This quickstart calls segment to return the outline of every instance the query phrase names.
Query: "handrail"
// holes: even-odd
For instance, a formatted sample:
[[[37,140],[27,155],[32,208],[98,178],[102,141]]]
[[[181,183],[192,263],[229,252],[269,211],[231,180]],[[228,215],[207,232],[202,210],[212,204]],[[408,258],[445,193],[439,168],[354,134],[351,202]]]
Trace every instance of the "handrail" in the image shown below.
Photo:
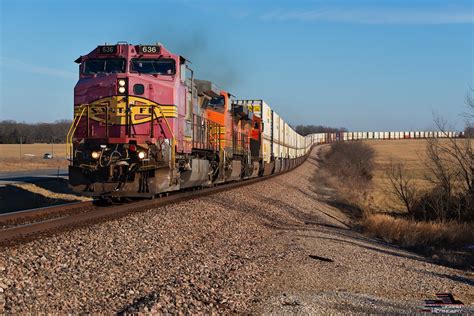
[[[159,104],[155,104],[157,105],[152,105],[153,108],[157,107],[161,114],[161,116],[164,120],[167,127],[170,132],[172,137],[171,142],[171,158],[170,169],[173,170],[176,168],[176,163],[175,141],[175,137],[170,125],[166,117],[165,116],[161,107]],[[174,178],[170,177],[170,185],[172,185],[173,179]],[[153,114],[155,113],[155,109],[153,109]]]
[[[88,109],[91,104],[84,104],[79,106],[79,110],[76,114],[67,134],[66,143],[67,148],[66,149],[66,156],[72,159],[72,140],[75,132],[77,128],[86,109]],[[156,118],[163,118],[168,129],[171,135],[171,156],[170,167],[173,171],[176,167],[176,149],[175,147],[176,143],[175,136],[171,127],[167,119],[164,114],[163,110],[160,105],[156,104],[157,105],[150,105],[153,109],[152,118],[153,120],[153,115],[156,115]],[[157,108],[161,116],[155,114],[155,108]],[[172,183],[173,179],[170,177],[170,186]],[[109,105],[104,106],[108,109]],[[99,106],[103,107],[103,105]]]
[[[74,134],[87,107],[84,105],[79,106],[80,114],[78,113],[75,115],[67,134],[66,141],[66,157],[67,159],[71,159],[73,150],[72,145],[72,141]]]

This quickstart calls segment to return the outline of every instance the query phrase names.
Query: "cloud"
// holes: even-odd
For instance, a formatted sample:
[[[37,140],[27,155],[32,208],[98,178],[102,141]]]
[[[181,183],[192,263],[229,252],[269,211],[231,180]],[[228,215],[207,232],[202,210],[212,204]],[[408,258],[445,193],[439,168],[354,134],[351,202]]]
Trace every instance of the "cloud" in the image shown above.
[[[32,65],[16,59],[12,59],[8,58],[0,57],[0,65],[3,67],[16,69],[16,70],[45,75],[58,77],[65,78],[77,78],[78,74],[70,71],[40,66]]]
[[[356,9],[346,8],[318,8],[320,9],[296,10],[289,10],[277,9],[266,12],[260,15],[261,19],[267,21],[295,21],[308,22],[312,21],[333,22],[340,22],[366,24],[439,24],[474,23],[474,15],[472,10],[460,11],[447,10],[439,11],[432,11],[416,9],[399,9],[377,8]]]

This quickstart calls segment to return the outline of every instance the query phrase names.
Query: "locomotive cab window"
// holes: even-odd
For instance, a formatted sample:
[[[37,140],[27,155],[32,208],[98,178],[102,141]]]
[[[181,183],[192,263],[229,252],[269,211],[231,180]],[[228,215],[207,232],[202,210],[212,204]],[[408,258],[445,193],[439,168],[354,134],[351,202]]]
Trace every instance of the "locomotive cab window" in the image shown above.
[[[176,72],[176,65],[174,59],[132,59],[131,64],[131,71],[147,74],[170,75],[174,75]]]
[[[224,96],[218,96],[220,97],[215,97],[213,98],[209,101],[209,105],[213,107],[224,107],[225,103],[225,101]]]
[[[210,108],[214,111],[221,113],[224,113],[224,110],[225,100],[223,96],[219,96],[210,99],[207,105]]]
[[[108,59],[104,58],[102,59],[89,59],[84,62],[83,71],[84,74],[90,74],[111,73],[125,73],[125,59]]]

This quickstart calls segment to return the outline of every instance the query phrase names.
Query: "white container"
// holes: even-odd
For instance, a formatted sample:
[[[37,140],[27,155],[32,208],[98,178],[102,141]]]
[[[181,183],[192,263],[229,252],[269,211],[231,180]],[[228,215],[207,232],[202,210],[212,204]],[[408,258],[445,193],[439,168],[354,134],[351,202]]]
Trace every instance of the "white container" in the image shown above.
[[[285,136],[287,132],[287,130],[286,132],[287,127],[282,117],[279,118],[280,122],[280,128],[279,141],[278,139],[280,146],[279,157],[281,158],[285,158],[287,154],[287,150],[286,145]]]
[[[280,122],[280,117],[277,113],[273,111],[273,154],[274,158],[279,157],[280,150],[280,131],[281,127]]]
[[[272,149],[271,136],[271,127],[273,118],[272,115],[272,110],[269,105],[262,101],[261,108],[261,115],[263,126],[263,136],[262,134],[263,142],[263,154],[264,162],[270,162],[271,160]]]

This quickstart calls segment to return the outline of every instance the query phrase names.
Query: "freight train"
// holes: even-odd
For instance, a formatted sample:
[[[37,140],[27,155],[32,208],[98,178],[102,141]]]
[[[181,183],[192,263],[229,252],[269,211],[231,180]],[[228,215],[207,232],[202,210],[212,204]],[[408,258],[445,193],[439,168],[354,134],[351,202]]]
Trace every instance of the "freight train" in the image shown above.
[[[76,192],[96,198],[118,198],[125,197],[148,198],[169,192],[188,188],[212,186],[221,183],[248,179],[285,171],[301,163],[316,140],[316,135],[300,136],[264,100],[238,100],[229,92],[209,81],[196,79],[188,61],[184,57],[171,52],[161,44],[151,45],[132,45],[125,42],[114,45],[100,45],[87,54],[79,57],[75,62],[79,64],[79,79],[74,89],[74,119],[68,135],[69,184]]]

